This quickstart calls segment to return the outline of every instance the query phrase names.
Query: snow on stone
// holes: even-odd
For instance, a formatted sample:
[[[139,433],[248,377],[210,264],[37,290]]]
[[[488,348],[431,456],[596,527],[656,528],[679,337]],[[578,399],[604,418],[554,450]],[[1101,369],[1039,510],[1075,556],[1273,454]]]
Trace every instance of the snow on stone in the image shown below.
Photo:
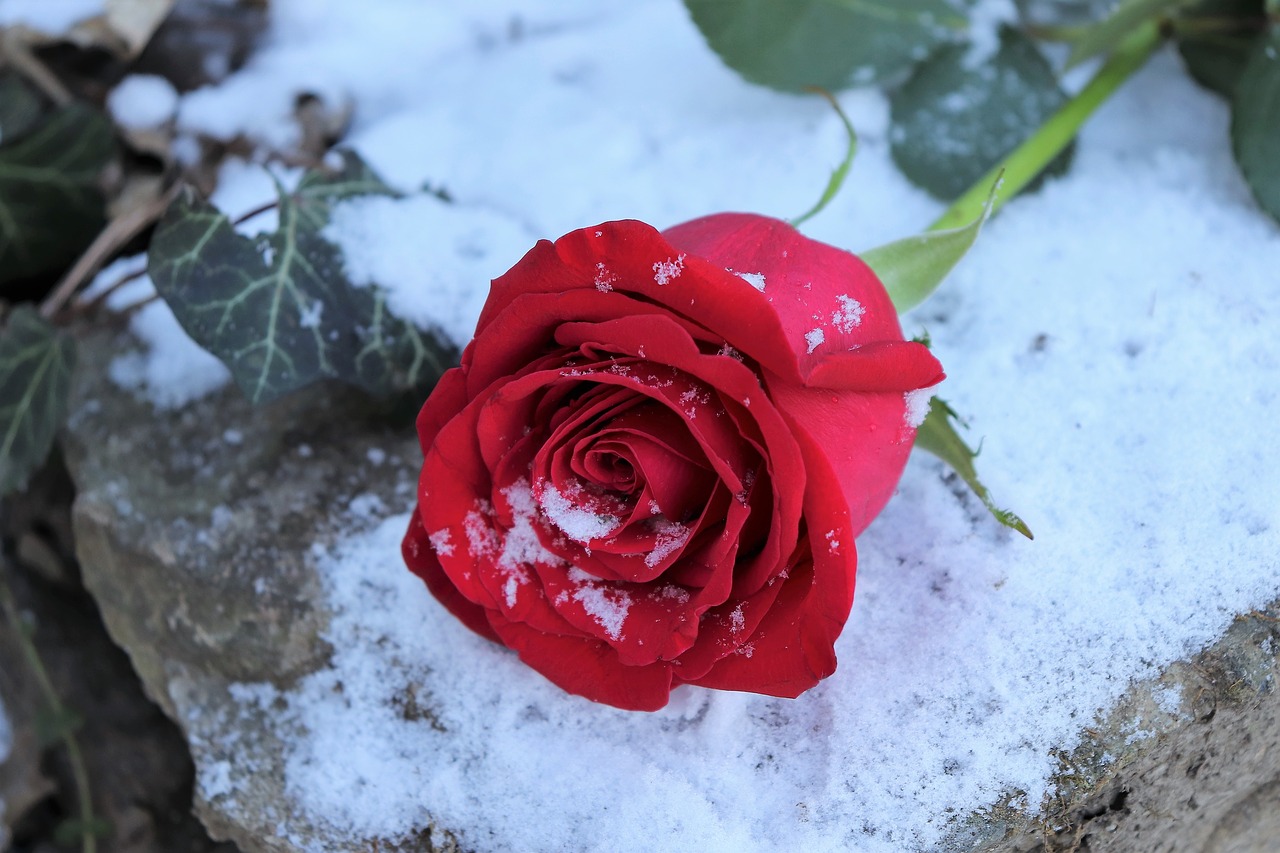
[[[606,537],[617,529],[623,523],[620,518],[588,509],[581,506],[573,500],[574,494],[564,495],[551,483],[544,483],[537,502],[550,522],[572,540],[585,544],[591,540]]]
[[[825,332],[820,328],[815,328],[803,335],[807,345],[806,353],[812,354],[821,344],[825,342]]]
[[[739,272],[734,273],[747,282],[758,291],[764,292],[766,285],[765,277],[762,273]]]
[[[680,254],[676,258],[654,263],[653,267],[655,282],[660,286],[664,286],[679,276],[683,269],[686,254]]]
[[[230,380],[230,373],[222,362],[195,343],[180,326],[168,305],[161,300],[155,300],[134,311],[128,327],[143,345],[144,350],[122,353],[114,358],[107,370],[109,378],[119,386],[135,391],[161,410],[179,408],[225,386]],[[113,292],[106,302],[108,308],[118,310],[134,305],[155,295],[155,288],[148,276],[143,275]],[[146,261],[141,257],[119,259],[101,271],[86,292],[90,296],[113,284],[125,275],[142,269]]]
[[[834,675],[796,701],[679,687],[667,712],[632,715],[565,695],[505,651],[458,624],[399,563],[405,515],[348,538],[326,559],[333,665],[282,696],[299,725],[288,743],[288,784],[304,810],[340,838],[404,835],[432,821],[460,831],[474,849],[683,849],[908,853],[933,848],[946,833],[945,815],[965,815],[1017,790],[1038,804],[1055,759],[1128,684],[1216,638],[1233,617],[1280,595],[1279,447],[1256,424],[1276,421],[1280,367],[1271,330],[1279,313],[1280,232],[1258,212],[1230,157],[1228,106],[1191,83],[1174,55],[1163,52],[1101,108],[1081,134],[1070,173],[1006,205],[941,289],[904,327],[926,326],[951,380],[947,400],[970,420],[985,484],[1037,532],[1032,544],[965,510],[942,481],[942,464],[917,454],[883,515],[860,539],[857,593]],[[823,102],[770,92],[741,81],[712,54],[679,5],[661,0],[495,0],[483,3],[348,4],[333,0],[273,0],[271,36],[242,72],[181,100],[181,126],[272,142],[295,133],[290,118],[298,91],[358,104],[350,143],[395,186],[446,185],[455,206],[413,196],[334,224],[349,267],[425,306],[421,318],[468,338],[488,284],[539,239],[611,219],[637,217],[662,228],[723,209],[782,215],[809,207],[845,148],[844,128]],[[804,227],[806,235],[855,252],[919,232],[942,208],[901,176],[888,157],[889,102],[869,88],[839,96],[863,142],[846,190]],[[470,285],[434,291],[432,264],[468,266],[451,237],[471,216],[511,240],[466,271]],[[428,685],[444,732],[403,717],[395,699],[415,685]],[[488,508],[462,526],[470,549],[501,551]],[[375,249],[379,215],[396,235],[384,269]],[[243,212],[271,197],[268,186],[226,209]],[[981,0],[976,7],[998,21],[1008,0]]]
[[[832,314],[831,321],[838,330],[845,333],[851,333],[853,329],[860,325],[865,312],[865,307],[859,302],[846,294],[837,296],[838,308],[836,312]]]
[[[904,415],[904,421],[907,426],[913,429],[917,429],[922,425],[928,414],[931,401],[935,395],[937,387],[918,389],[905,393],[905,399],[906,407]]]
[[[128,76],[112,91],[107,100],[107,106],[113,117],[120,124],[129,128],[157,128],[174,117],[178,104],[178,93],[171,83],[163,77],[156,75],[137,74]]]

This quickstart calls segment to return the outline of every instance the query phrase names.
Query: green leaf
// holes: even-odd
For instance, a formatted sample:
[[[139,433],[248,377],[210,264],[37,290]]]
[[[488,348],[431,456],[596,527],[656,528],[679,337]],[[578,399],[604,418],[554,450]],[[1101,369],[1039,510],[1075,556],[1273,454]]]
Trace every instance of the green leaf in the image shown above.
[[[856,84],[871,84],[906,70],[968,26],[965,17],[944,0],[684,0],[693,20],[711,47],[727,65],[752,82],[791,92],[813,87],[835,91]]]
[[[1178,17],[1177,46],[1190,74],[1198,83],[1228,98],[1232,98],[1253,46],[1260,35],[1264,19],[1263,0],[1202,0]]]
[[[239,387],[255,403],[267,402],[320,379],[336,378],[381,396],[428,386],[453,359],[453,347],[388,313],[382,288],[354,286],[346,277],[340,250],[321,235],[337,202],[366,195],[395,195],[355,154],[346,151],[340,171],[307,173],[294,193],[279,192],[279,225],[276,231],[250,238],[237,233],[229,219],[187,188],[180,194],[158,225],[149,250],[148,269],[157,289],[191,337],[226,363]]]
[[[57,271],[69,265],[97,234],[105,222],[104,198],[96,183],[115,150],[111,124],[102,114],[82,104],[74,103],[47,116],[20,137],[0,144],[0,283]]]
[[[1274,218],[1280,222],[1280,26],[1256,43],[1238,84],[1233,103],[1231,133],[1236,160],[1259,205]]]
[[[24,488],[29,477],[45,460],[66,414],[75,359],[74,341],[67,335],[59,332],[41,318],[31,306],[23,304],[13,308],[0,338],[0,496]]]
[[[998,509],[988,491],[979,480],[973,461],[979,452],[970,449],[955,429],[953,421],[959,422],[957,415],[945,402],[935,397],[930,402],[930,408],[925,420],[917,431],[916,446],[942,459],[960,476],[1001,525],[1014,529],[1029,539],[1035,538],[1026,524],[1013,511]]]
[[[998,178],[991,189],[981,214],[969,225],[951,229],[930,231],[859,253],[859,257],[873,270],[886,288],[897,311],[901,314],[922,303],[940,284],[973,245],[992,210],[1000,182]]]
[[[1195,0],[1119,0],[1108,17],[1093,25],[1086,27],[1073,44],[1067,63],[1067,68],[1072,68],[1091,58],[1110,52],[1126,39],[1146,21],[1168,15],[1179,7],[1189,6]]]
[[[1044,124],[1067,100],[1049,64],[1026,36],[1007,28],[1001,34],[998,50],[979,64],[971,65],[967,58],[968,48],[962,44],[943,47],[918,67],[911,79],[891,96],[892,115],[891,152],[897,165],[910,180],[940,198],[953,200]],[[1048,166],[1048,172],[1061,173],[1069,163],[1069,149]]]
[[[0,143],[17,139],[31,129],[41,117],[45,106],[39,94],[16,73],[11,71],[2,71],[0,75]]]

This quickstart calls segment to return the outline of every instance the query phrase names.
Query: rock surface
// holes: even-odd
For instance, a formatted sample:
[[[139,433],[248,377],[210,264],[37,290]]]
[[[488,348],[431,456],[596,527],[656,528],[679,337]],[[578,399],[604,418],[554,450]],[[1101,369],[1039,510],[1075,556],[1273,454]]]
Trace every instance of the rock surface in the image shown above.
[[[340,533],[358,527],[367,506],[408,508],[418,452],[411,429],[390,427],[388,419],[342,389],[325,386],[254,411],[232,389],[174,412],[158,412],[106,381],[100,369],[125,342],[100,334],[85,341],[65,446],[79,492],[73,518],[85,580],[113,637],[127,649],[149,692],[184,730],[198,766],[197,811],[211,832],[249,851],[333,850],[336,843],[290,797],[284,767],[285,744],[274,714],[280,693],[325,665],[331,651],[322,638],[328,620],[315,561]],[[1043,804],[1024,804],[1014,796],[960,822],[941,850],[1016,853],[1087,850],[1115,853],[1273,851],[1280,792],[1280,702],[1275,691],[1280,633],[1274,608],[1239,618],[1219,644],[1168,669],[1159,681],[1135,685],[1112,711],[1089,727],[1080,748],[1059,757],[1055,796]],[[364,849],[457,849],[454,834],[426,824],[401,837],[364,839]]]

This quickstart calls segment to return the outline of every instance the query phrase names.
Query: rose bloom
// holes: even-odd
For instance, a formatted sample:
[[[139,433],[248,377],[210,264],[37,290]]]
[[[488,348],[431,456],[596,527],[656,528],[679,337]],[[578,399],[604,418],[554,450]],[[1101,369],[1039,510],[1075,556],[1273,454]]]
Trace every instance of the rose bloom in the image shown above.
[[[877,276],[855,255],[804,237],[785,222],[756,215],[718,213],[660,232],[639,221],[610,222],[538,244],[493,285],[472,342],[430,395],[416,423],[425,455],[417,506],[402,548],[407,563],[443,605],[475,632],[515,650],[524,662],[567,691],[625,709],[658,710],[678,684],[795,697],[835,671],[834,644],[851,610],[856,566],[855,538],[884,506],[900,477],[933,386],[945,375],[935,357],[920,343],[905,341],[893,305]]]

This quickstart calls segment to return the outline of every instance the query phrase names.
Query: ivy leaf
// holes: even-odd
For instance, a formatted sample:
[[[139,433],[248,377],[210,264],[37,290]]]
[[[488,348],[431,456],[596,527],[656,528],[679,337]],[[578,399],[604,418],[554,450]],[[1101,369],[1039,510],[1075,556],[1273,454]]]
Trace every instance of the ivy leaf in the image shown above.
[[[1233,101],[1231,133],[1235,157],[1246,180],[1261,207],[1280,222],[1280,27],[1276,27],[1268,36],[1257,40],[1238,83]]]
[[[891,96],[892,118],[891,153],[900,170],[913,182],[940,198],[953,200],[1044,124],[1067,100],[1051,68],[1030,39],[1008,27],[1001,32],[998,50],[980,64],[970,65],[967,45],[950,45],[942,48],[918,67],[911,79]],[[1069,149],[1048,167],[1048,172],[1061,173],[1069,163]]]
[[[684,0],[694,22],[712,48],[727,65],[752,82],[787,91],[800,91],[814,87],[831,90],[879,81],[906,70],[968,26],[965,17],[944,0]]]
[[[1029,528],[1014,512],[997,508],[987,489],[979,480],[973,461],[979,452],[970,449],[955,429],[953,421],[959,422],[957,415],[949,405],[936,397],[930,401],[930,408],[925,420],[917,431],[916,446],[933,454],[948,464],[966,483],[999,523],[1015,530],[1030,539],[1034,538]]]
[[[355,154],[346,151],[339,171],[307,173],[294,193],[279,189],[279,227],[273,232],[250,238],[236,232],[229,218],[185,188],[158,224],[149,252],[148,269],[157,289],[191,337],[227,364],[238,386],[255,403],[267,402],[316,381],[329,378],[342,380],[381,396],[428,386],[452,360],[452,347],[392,315],[386,308],[385,292],[376,286],[356,287],[346,277],[340,250],[322,236],[337,202],[369,194],[395,195]]]
[[[1249,59],[1251,50],[1258,38],[1265,13],[1262,0],[1202,0],[1181,16],[1180,37],[1177,46],[1190,74],[1198,83],[1230,99]]]
[[[0,143],[20,137],[34,126],[44,111],[44,104],[38,93],[17,74],[11,71],[0,72]]]
[[[66,414],[75,359],[74,341],[68,336],[54,329],[30,305],[22,304],[12,310],[0,338],[0,496],[24,488],[29,477],[45,460]]]
[[[81,844],[84,839],[89,837],[98,838],[108,838],[112,831],[112,824],[104,818],[95,816],[85,820],[74,818],[67,818],[58,823],[54,831],[54,839],[59,845],[69,846]]]
[[[105,202],[96,182],[115,151],[112,125],[103,115],[83,104],[72,103],[32,123],[22,107],[4,109],[5,135],[0,144],[0,283],[55,272],[68,264],[95,237],[105,223]],[[22,134],[11,139],[6,126],[25,126]]]

